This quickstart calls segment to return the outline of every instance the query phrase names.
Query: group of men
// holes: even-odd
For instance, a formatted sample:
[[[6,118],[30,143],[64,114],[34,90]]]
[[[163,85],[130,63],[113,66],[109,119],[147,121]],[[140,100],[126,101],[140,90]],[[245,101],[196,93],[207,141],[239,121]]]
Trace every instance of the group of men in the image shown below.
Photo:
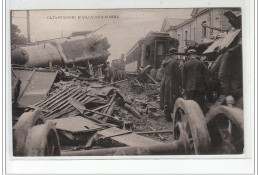
[[[125,76],[123,71],[118,68],[118,66],[116,66],[112,68],[110,67],[109,62],[106,62],[104,69],[104,81],[109,82],[109,83],[112,82],[118,81],[124,79]]]
[[[206,96],[205,93],[208,86],[209,71],[203,61],[201,61],[195,49],[191,49],[187,51],[186,59],[183,65],[178,58],[179,56],[178,50],[175,48],[171,48],[168,55],[167,55],[162,63],[162,77],[160,93],[160,108],[164,111],[165,117],[167,121],[172,121],[171,114],[173,112],[174,104],[177,98],[185,96],[187,100],[188,99],[196,101],[202,110],[205,109]],[[221,86],[222,92],[225,96],[226,104],[230,106],[234,105],[238,107],[243,108],[243,96],[242,65],[242,51],[241,40],[235,46],[227,50],[221,57],[217,74],[218,76],[217,78]]]

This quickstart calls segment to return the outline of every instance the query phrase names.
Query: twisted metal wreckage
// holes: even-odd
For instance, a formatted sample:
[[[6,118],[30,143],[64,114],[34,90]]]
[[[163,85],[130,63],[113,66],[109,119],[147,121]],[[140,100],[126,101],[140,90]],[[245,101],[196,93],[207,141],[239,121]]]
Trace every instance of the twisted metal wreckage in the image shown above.
[[[113,85],[127,80],[116,82],[110,84],[98,83],[96,79],[91,76],[93,68],[107,59],[109,54],[106,50],[110,47],[105,38],[99,38],[90,44],[92,40],[88,38],[76,37],[72,39],[64,39],[47,43],[20,48],[13,52],[12,63],[26,65],[26,68],[14,64],[12,68],[12,91],[13,113],[13,148],[14,156],[97,156],[120,155],[172,155],[195,154],[238,154],[243,153],[244,145],[244,122],[242,109],[222,105],[224,99],[220,97],[205,116],[199,106],[195,101],[179,98],[174,105],[173,120],[173,130],[154,130],[146,132],[132,132],[133,121],[121,110],[130,113],[132,118],[138,120],[142,118],[142,113],[133,107],[133,102],[129,99]],[[76,76],[54,66],[50,68],[34,68],[37,67],[46,67],[50,65],[58,65],[63,66],[73,64],[81,64],[86,63],[87,71],[89,75],[85,77]],[[218,39],[205,51],[209,53],[224,44],[220,44],[224,39],[226,48],[240,32],[231,32],[227,37]],[[173,143],[163,143],[141,135],[148,134],[172,133],[174,139]],[[149,66],[140,71],[142,79],[146,76],[156,84],[148,75]],[[71,146],[84,145],[76,147],[76,149],[61,149]],[[87,51],[81,47],[88,47]]]

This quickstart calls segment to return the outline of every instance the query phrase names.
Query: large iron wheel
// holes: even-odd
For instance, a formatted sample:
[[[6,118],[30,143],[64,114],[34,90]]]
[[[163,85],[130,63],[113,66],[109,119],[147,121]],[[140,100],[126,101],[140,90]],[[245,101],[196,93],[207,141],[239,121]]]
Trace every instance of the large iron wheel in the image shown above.
[[[173,131],[174,139],[177,140],[183,140],[186,142],[186,146],[187,154],[207,154],[210,147],[210,138],[207,130],[206,121],[201,110],[199,106],[195,101],[191,100],[184,100],[183,98],[179,98],[175,103],[174,107],[174,111],[172,116],[173,120]]]
[[[238,108],[225,106],[221,106],[217,107],[206,115],[207,126],[212,143],[212,147],[211,152],[217,154],[238,154],[243,153],[244,145],[244,123],[243,110],[242,110]]]
[[[29,130],[28,135],[26,139],[25,146],[25,156],[59,156],[60,154],[60,145],[58,135],[56,130],[55,125],[52,121],[48,121],[47,123],[43,125],[39,125],[35,126]]]
[[[13,144],[14,156],[23,156],[24,152],[24,146],[25,142],[28,132],[33,126],[40,125],[45,123],[45,119],[41,110],[39,109],[35,109],[35,110],[23,113],[20,117],[18,121],[14,127],[13,132]]]

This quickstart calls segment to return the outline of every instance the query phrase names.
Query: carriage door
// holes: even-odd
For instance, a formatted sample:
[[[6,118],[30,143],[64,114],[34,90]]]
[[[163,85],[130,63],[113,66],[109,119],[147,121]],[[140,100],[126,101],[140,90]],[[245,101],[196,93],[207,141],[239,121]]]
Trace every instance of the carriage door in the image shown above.
[[[158,40],[156,40],[155,43],[155,50],[154,59],[155,67],[158,68],[160,67],[163,60],[166,54],[166,41]]]

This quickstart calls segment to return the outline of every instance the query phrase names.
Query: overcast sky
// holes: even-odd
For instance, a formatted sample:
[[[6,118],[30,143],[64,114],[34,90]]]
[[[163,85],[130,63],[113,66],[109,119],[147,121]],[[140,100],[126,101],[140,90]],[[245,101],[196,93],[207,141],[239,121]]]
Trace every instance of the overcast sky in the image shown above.
[[[160,31],[163,21],[165,17],[185,19],[190,18],[190,16],[192,9],[123,9],[119,10],[44,10],[30,11],[30,20],[31,40],[32,42],[60,37],[63,30],[63,36],[69,36],[72,32],[81,31],[94,30],[106,24],[106,26],[101,29],[96,33],[108,38],[108,42],[112,45],[109,50],[111,54],[109,60],[117,59],[120,58],[121,54],[125,54],[140,38],[145,36],[149,31]],[[12,23],[18,25],[21,31],[21,34],[27,37],[26,16],[26,11],[14,11]],[[107,15],[117,15],[119,18],[103,19],[49,19],[50,17],[65,16],[86,16],[104,16]]]

